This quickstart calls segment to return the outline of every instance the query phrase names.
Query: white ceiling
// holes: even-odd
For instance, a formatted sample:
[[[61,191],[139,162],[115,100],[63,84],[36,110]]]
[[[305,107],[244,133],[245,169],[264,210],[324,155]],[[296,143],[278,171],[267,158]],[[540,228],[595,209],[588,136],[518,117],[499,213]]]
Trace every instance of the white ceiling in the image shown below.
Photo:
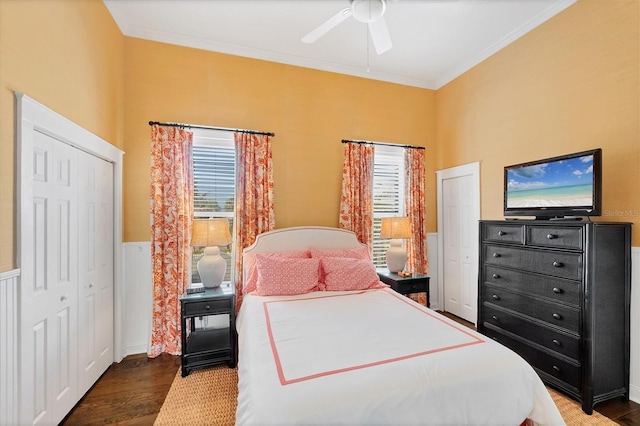
[[[389,0],[384,17],[394,46],[379,57],[367,35],[367,25],[350,17],[313,44],[302,43],[301,38],[342,9],[349,7],[349,0],[103,0],[124,35],[133,37],[351,75],[431,89],[437,89],[574,3],[576,0]]]

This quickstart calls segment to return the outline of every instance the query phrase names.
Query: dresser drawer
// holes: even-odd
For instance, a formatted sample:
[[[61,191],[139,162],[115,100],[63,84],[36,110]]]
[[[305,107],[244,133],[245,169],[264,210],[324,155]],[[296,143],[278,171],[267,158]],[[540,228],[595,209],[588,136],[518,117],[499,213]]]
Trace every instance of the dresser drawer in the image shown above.
[[[519,269],[564,278],[578,280],[582,278],[582,255],[577,253],[571,253],[556,251],[546,251],[494,245],[489,244],[483,246],[483,255],[484,263],[503,266],[515,269]]]
[[[515,243],[524,244],[524,225],[501,223],[500,224],[494,223],[482,223],[482,239],[486,241]]]
[[[582,250],[583,246],[583,228],[560,227],[540,226],[527,226],[527,237],[526,241],[528,245],[574,249]]]
[[[526,343],[516,339],[492,327],[485,328],[485,334],[516,352],[530,364],[536,368],[548,374],[569,385],[577,390],[581,390],[581,368],[579,364],[572,363],[561,358],[553,356]]]
[[[484,306],[481,320],[485,325],[490,324],[511,332],[556,352],[574,359],[578,362],[579,358],[580,340],[578,335],[569,335],[548,327],[538,324],[489,306]]]
[[[579,307],[580,305],[580,286],[579,282],[542,275],[516,271],[493,266],[486,266],[483,270],[483,282],[489,283],[528,293],[534,295],[540,296]]]
[[[198,302],[183,303],[183,316],[197,316],[201,315],[204,316],[219,313],[229,313],[232,308],[232,298],[223,298],[225,299],[220,299]]]
[[[567,306],[549,302],[545,302],[541,300],[505,290],[501,287],[493,286],[488,284],[483,286],[482,299],[485,305],[488,304],[504,309],[508,309],[537,319],[551,325],[565,329],[576,334],[580,334],[580,310]]]

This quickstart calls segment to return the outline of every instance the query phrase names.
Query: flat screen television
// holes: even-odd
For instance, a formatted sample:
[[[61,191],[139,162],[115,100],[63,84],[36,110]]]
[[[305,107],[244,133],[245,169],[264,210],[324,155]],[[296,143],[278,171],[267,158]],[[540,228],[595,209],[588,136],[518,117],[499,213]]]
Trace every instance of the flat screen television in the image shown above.
[[[585,151],[508,166],[504,167],[504,216],[533,216],[537,219],[561,219],[569,217],[592,216],[601,216],[601,185],[602,157],[601,148]]]

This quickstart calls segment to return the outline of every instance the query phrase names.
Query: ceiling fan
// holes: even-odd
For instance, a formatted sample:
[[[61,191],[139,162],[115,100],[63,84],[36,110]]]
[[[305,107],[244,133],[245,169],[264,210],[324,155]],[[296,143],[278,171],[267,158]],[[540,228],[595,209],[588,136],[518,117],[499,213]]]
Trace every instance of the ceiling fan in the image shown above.
[[[341,10],[301,39],[304,43],[310,43],[314,42],[351,16],[358,22],[366,23],[377,54],[380,55],[388,51],[392,47],[392,43],[384,17],[387,5],[387,0],[349,0],[350,6]]]

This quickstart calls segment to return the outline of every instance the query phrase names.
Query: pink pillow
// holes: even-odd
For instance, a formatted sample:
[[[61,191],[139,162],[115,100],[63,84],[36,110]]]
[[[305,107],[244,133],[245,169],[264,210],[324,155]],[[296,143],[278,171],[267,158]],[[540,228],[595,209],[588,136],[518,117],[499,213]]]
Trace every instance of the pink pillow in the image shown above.
[[[263,296],[278,295],[293,295],[307,293],[318,290],[318,283],[320,264],[320,260],[309,258],[305,259],[287,258],[268,256],[256,254],[256,267],[258,276],[256,294]]]
[[[309,250],[312,258],[324,258],[328,257],[335,258],[339,258],[362,259],[371,260],[368,248],[365,245],[353,248],[337,249],[324,249],[310,248]],[[320,282],[324,283],[325,279],[323,270],[321,268]]]
[[[244,269],[248,275],[244,279],[243,293],[246,294],[256,290],[256,286],[258,278],[258,274],[256,268],[256,263],[255,256],[259,255],[262,256],[267,256],[283,258],[310,258],[310,253],[307,249],[302,251],[277,252],[273,253],[247,253],[243,255],[243,261],[245,264]]]
[[[323,258],[327,257],[338,258],[350,258],[371,260],[370,254],[368,248],[365,246],[361,246],[356,248],[338,249],[324,249],[310,248],[309,250],[312,258]]]
[[[335,291],[358,290],[378,288],[383,288],[386,286],[380,281],[376,272],[375,265],[369,260],[362,260],[350,258],[332,258],[328,257],[321,259],[321,264],[324,276],[324,282],[320,284],[320,289],[327,291]]]

